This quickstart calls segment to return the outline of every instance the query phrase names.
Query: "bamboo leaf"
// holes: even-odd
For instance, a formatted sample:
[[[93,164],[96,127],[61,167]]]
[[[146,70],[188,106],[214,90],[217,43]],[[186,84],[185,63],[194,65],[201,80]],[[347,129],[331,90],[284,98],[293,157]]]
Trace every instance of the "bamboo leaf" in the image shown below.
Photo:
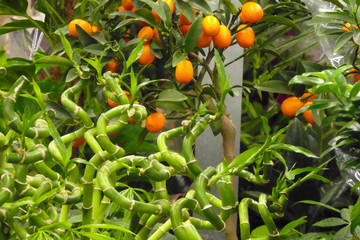
[[[35,204],[37,205],[41,203],[51,197],[58,191],[59,187],[57,187],[51,190],[52,191],[47,192],[39,197],[40,198],[34,199],[35,200]]]
[[[127,69],[141,56],[143,47],[144,38],[142,38],[137,45],[136,48],[135,48],[132,50],[128,59],[126,62],[126,69]]]
[[[134,233],[127,229],[126,228],[111,224],[90,224],[86,225],[83,225],[76,228],[75,229],[91,228],[96,227],[96,228],[109,229],[116,230],[127,233],[134,235],[135,235]]]
[[[307,222],[305,219],[307,216],[304,216],[300,218],[289,223],[284,226],[280,232],[280,236],[282,235],[286,235],[292,232],[295,228],[296,227],[303,224]]]
[[[27,20],[12,20],[14,21],[5,24],[0,27],[0,35],[2,35],[11,32],[28,28],[34,28],[38,27],[31,21]],[[37,24],[43,27],[44,25],[44,23],[40,21],[36,20],[34,20]]]
[[[291,151],[302,154],[308,157],[313,158],[319,158],[319,157],[315,155],[309,150],[302,147],[290,145],[291,144],[278,143],[280,144],[274,144],[269,147],[270,148],[276,150],[286,150]]]
[[[64,33],[60,32],[60,36],[62,44],[67,55],[72,62],[73,59],[73,52],[71,46],[69,42],[63,34]]]
[[[310,204],[321,206],[333,211],[334,211],[340,214],[341,212],[341,210],[339,210],[329,205],[322,203],[310,200],[305,200],[297,202],[293,205],[301,203]]]

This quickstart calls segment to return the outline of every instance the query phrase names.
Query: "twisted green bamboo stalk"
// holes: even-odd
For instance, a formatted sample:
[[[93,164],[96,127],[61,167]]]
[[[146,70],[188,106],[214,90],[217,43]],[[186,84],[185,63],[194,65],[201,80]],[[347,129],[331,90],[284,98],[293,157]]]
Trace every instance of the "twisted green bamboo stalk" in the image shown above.
[[[212,167],[209,167],[201,173],[199,175],[196,179],[195,182],[195,194],[196,198],[199,202],[201,209],[207,220],[211,222],[218,231],[222,231],[224,230],[226,226],[224,220],[218,215],[217,214],[213,206],[210,202],[206,196],[206,188],[210,178],[216,174],[216,170]]]
[[[75,94],[79,93],[84,87],[86,83],[86,79],[80,79],[75,85],[67,89],[62,93],[61,98],[61,102],[64,107],[65,107],[72,113],[76,116],[79,117],[83,124],[86,129],[92,128],[94,125],[90,117],[83,108],[82,108],[72,101],[69,98],[75,96]]]
[[[3,111],[4,117],[7,122],[7,124],[11,129],[20,134],[22,134],[24,130],[24,126],[22,120],[21,122],[20,116],[16,113],[14,109],[18,94],[29,81],[25,76],[21,76],[12,86],[9,91],[5,94],[4,98],[3,107]],[[25,136],[35,139],[40,138],[46,138],[50,135],[49,130],[47,125],[40,122],[37,126],[29,128],[25,130]]]

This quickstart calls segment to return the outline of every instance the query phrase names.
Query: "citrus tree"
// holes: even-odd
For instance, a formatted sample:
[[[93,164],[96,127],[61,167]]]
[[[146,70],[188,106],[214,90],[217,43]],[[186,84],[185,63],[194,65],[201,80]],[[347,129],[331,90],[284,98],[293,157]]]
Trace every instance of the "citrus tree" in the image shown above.
[[[219,1],[212,7],[204,0],[180,1],[152,1],[148,0],[98,1],[37,1],[33,7],[45,14],[44,22],[35,20],[26,13],[27,1],[20,0],[15,4],[8,0],[0,2],[0,14],[22,16],[23,20],[15,20],[0,27],[1,34],[17,30],[35,27],[42,31],[49,45],[49,51],[37,51],[33,59],[7,58],[4,50],[0,53],[2,109],[0,143],[1,151],[1,167],[0,218],[2,222],[0,238],[6,239],[160,239],[170,232],[180,239],[201,239],[198,229],[224,231],[228,239],[236,239],[236,213],[239,214],[241,239],[258,238],[295,238],[300,235],[294,228],[304,223],[304,217],[277,227],[274,220],[283,216],[290,192],[309,179],[326,180],[317,174],[327,162],[313,168],[288,168],[281,150],[293,151],[307,157],[318,158],[311,151],[284,143],[281,138],[289,125],[272,131],[265,116],[260,118],[264,134],[263,142],[252,147],[236,157],[234,149],[235,129],[224,103],[227,96],[237,94],[236,86],[230,86],[222,54],[233,44],[246,52],[240,58],[254,52],[256,35],[253,29],[261,24],[263,28],[277,24],[296,29],[296,23],[284,16],[263,16],[267,11],[272,12],[290,4],[271,4],[264,1],[264,9],[257,2],[247,1],[239,9],[229,1]],[[221,133],[223,138],[224,156],[216,167],[201,169],[192,148],[195,141],[210,124],[215,135]],[[266,185],[270,180],[274,161],[282,165],[282,173],[276,177],[271,193],[261,193],[256,196],[242,198],[239,204],[231,178],[235,176],[257,185]],[[195,182],[180,198],[171,196],[168,181],[175,176],[185,176]],[[257,213],[262,222],[259,228],[250,227],[249,209]],[[181,125],[162,131],[168,119],[181,119]],[[181,141],[182,151],[175,151],[170,144],[171,140]],[[221,194],[219,198],[211,193],[215,185]],[[203,80],[207,74],[212,84],[204,84]],[[295,177],[306,172],[302,178]]]

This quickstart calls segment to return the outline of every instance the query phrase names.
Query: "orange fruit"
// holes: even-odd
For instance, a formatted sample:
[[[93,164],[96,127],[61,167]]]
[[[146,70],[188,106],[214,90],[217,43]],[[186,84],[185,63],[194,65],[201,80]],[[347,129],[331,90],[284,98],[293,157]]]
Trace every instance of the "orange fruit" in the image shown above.
[[[81,146],[85,141],[84,137],[82,137],[73,142],[72,148],[77,148]]]
[[[180,32],[184,35],[186,35],[189,30],[191,26],[192,25],[183,24],[185,25],[181,25],[179,28]]]
[[[304,104],[298,97],[292,96],[294,97],[290,97],[286,99],[285,99],[281,105],[281,109],[282,113],[286,116],[291,117],[295,116],[297,111],[302,107],[304,106]]]
[[[155,28],[153,31],[154,35],[153,33],[154,36],[153,36],[161,45],[162,43],[162,42],[157,29]]]
[[[145,65],[153,63],[155,59],[155,55],[151,52],[149,44],[144,44],[143,46],[143,50],[141,55],[139,59],[138,59],[140,64],[143,65]]]
[[[244,16],[242,12],[240,12],[239,17],[239,18],[242,23],[247,23],[248,22],[246,18]]]
[[[246,25],[247,24],[242,24],[237,28],[236,39],[237,43],[242,47],[244,48],[248,48],[252,46],[254,44],[255,40],[255,34],[252,28]],[[240,30],[241,29],[243,30]]]
[[[118,68],[118,64],[119,65],[117,61],[115,60],[116,61],[109,62],[107,63],[106,68],[106,72],[109,71],[113,73],[116,73]]]
[[[93,33],[92,32],[92,26],[87,21],[80,19],[75,19],[71,21],[68,27],[69,31],[69,32],[72,36],[77,38],[78,36],[76,29],[76,25],[79,25],[83,30],[89,34]]]
[[[204,33],[209,36],[213,36],[217,35],[220,30],[220,23],[218,19],[215,16],[209,15],[203,19],[202,24]]]
[[[175,4],[174,4],[173,0],[164,0],[168,5],[170,9],[171,14],[173,14],[175,8]],[[161,20],[160,16],[156,13],[154,9],[152,9],[152,14],[156,21],[156,22],[160,22]],[[159,4],[157,0],[156,3],[157,4]]]
[[[151,114],[146,118],[146,122],[145,125],[148,131],[154,133],[158,132],[162,130],[165,124],[166,118],[165,120],[165,116],[161,113],[157,112]]]
[[[192,63],[188,60],[183,60],[177,64],[175,71],[175,76],[176,80],[180,83],[185,84],[189,83],[192,79],[194,74],[193,67]]]
[[[305,93],[300,97],[301,101],[304,101],[305,103],[313,101],[317,96],[317,94]]]
[[[246,2],[242,7],[241,12],[243,13],[243,17],[250,23],[255,23],[259,22],[262,18],[264,13],[262,8],[258,3],[252,2]]]
[[[189,21],[181,11],[180,10],[179,19],[179,23],[180,25],[184,24],[185,25],[189,25],[193,23]],[[195,9],[193,9],[194,13],[195,16],[197,12],[197,10]]]
[[[201,34],[201,35],[198,41],[197,46],[202,47],[200,48],[204,48],[210,46],[212,39],[212,37],[205,34],[203,30]]]
[[[360,74],[358,74],[353,77],[354,81],[353,82],[354,84],[360,80]]]
[[[316,124],[313,118],[312,110],[308,110],[304,112],[303,111],[303,115],[306,121],[309,123],[313,125]],[[308,102],[303,106],[307,106],[312,104],[312,102]]]
[[[101,30],[101,28],[97,26],[93,25],[92,28],[92,32],[95,33]]]
[[[126,11],[128,10],[123,7],[125,6],[120,6],[120,8],[119,6],[117,10],[120,11]]]
[[[117,103],[113,101],[109,98],[107,99],[108,101],[108,105],[113,108],[118,106],[118,103]]]
[[[221,24],[220,29],[219,33],[216,36],[212,37],[213,42],[216,47],[221,48],[226,48],[230,46],[232,39],[231,33],[229,29],[226,26],[222,25]]]
[[[144,45],[145,44],[151,43],[150,42],[153,37],[154,33],[154,32],[152,28],[148,26],[146,26],[142,28],[141,29],[138,34],[138,38],[142,38],[145,37]]]
[[[347,74],[348,77],[357,75],[358,71],[357,69],[353,68],[351,68],[348,75]]]
[[[132,0],[121,0],[121,3],[123,7],[127,10],[130,10],[131,11],[134,6],[132,2]]]

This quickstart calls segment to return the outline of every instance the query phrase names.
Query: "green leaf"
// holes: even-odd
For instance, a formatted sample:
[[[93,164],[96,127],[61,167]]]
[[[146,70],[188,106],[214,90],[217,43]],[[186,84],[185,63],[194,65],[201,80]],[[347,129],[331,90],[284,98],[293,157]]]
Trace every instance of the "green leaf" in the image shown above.
[[[97,170],[96,164],[95,166],[93,163],[92,163],[84,159],[78,158],[73,158],[75,159],[71,159],[71,162],[83,164],[91,166],[96,170]]]
[[[251,239],[261,238],[268,237],[269,235],[269,233],[268,229],[266,225],[261,225],[263,226],[260,226],[254,229],[251,233]]]
[[[13,20],[13,21],[3,25],[0,28],[0,35],[2,35],[11,32],[28,28],[34,28],[38,27],[31,21],[27,20]],[[44,26],[44,23],[40,21],[36,20],[33,20],[39,25],[42,27]]]
[[[162,91],[159,95],[157,101],[170,102],[181,102],[187,100],[187,96],[186,96],[180,92],[174,89],[169,89]]]
[[[334,46],[334,50],[332,51],[337,52],[338,52],[341,48],[345,46],[345,44],[349,43],[350,39],[353,37],[353,33],[351,32],[346,32],[341,35],[340,36],[336,41]]]
[[[15,209],[20,207],[26,205],[26,206],[33,205],[36,203],[34,202],[32,197],[24,197],[14,202],[10,203],[6,203],[3,205],[1,206],[4,208],[11,208]]]
[[[26,15],[26,11],[28,7],[28,1],[26,0],[1,0],[0,3],[0,15],[11,15],[24,16]]]
[[[334,107],[338,105],[338,103],[336,102],[321,102],[317,103],[314,103],[310,105],[303,107],[297,111],[296,115],[298,115],[308,110],[315,110],[326,109]]]
[[[305,200],[297,202],[295,204],[303,203],[316,205],[324,207],[328,209],[336,212],[340,214],[341,212],[341,211],[329,205],[323,203],[310,200]]]
[[[60,36],[62,44],[67,55],[72,62],[73,59],[73,51],[69,42],[63,34],[64,33],[60,32]]]
[[[36,72],[44,68],[56,66],[58,66],[72,67],[74,66],[73,62],[63,57],[57,56],[45,56],[35,60],[34,58],[34,62],[36,67]]]
[[[325,82],[324,80],[320,78],[310,77],[298,75],[294,77],[289,81],[289,85],[295,84],[299,84],[310,85],[312,86],[321,84]]]
[[[99,42],[91,36],[84,30],[78,25],[76,23],[75,28],[76,26],[76,31],[78,35],[78,38],[82,45],[84,46],[88,46],[94,44],[98,44]]]
[[[356,204],[355,204],[351,210],[350,216],[351,220],[351,232],[353,232],[356,227],[360,224],[360,198],[359,196]]]
[[[290,90],[287,83],[283,81],[277,80],[271,80],[269,81],[263,81],[256,85],[254,85],[255,88],[261,91],[277,93],[294,95],[293,91]]]
[[[190,2],[190,3],[194,8],[199,10],[201,12],[207,15],[213,15],[213,12],[211,8],[208,4],[207,1],[203,0],[193,0],[191,1]]]
[[[202,18],[198,17],[191,25],[191,26],[186,36],[185,43],[185,51],[188,53],[192,51],[196,46],[201,35],[202,31]]]
[[[349,222],[351,221],[351,217],[350,216],[351,212],[348,208],[345,208],[341,209],[341,218],[346,221]]]
[[[313,233],[309,233],[305,234],[302,236],[301,236],[299,240],[310,240],[319,239],[323,237],[326,237],[326,234],[325,233],[315,232]]]
[[[143,21],[154,27],[155,27],[157,23],[156,22],[153,16],[151,11],[148,9],[144,8],[140,8],[135,11],[136,19]]]
[[[271,130],[269,125],[268,120],[266,117],[261,116],[262,124],[264,131],[267,137],[269,137],[270,133]]]
[[[360,45],[360,32],[358,31],[356,31],[353,36],[353,38],[354,42],[358,45]]]
[[[74,80],[79,77],[78,73],[75,68],[71,68],[68,72],[66,76],[66,80],[64,81],[69,82],[70,82]]]
[[[195,17],[194,12],[190,4],[187,2],[180,0],[176,0],[174,1],[177,8],[183,13],[187,20],[188,19],[192,24],[195,20]]]
[[[142,38],[135,48],[132,50],[130,55],[127,61],[126,62],[126,69],[127,69],[141,56],[143,47],[144,38]]]
[[[288,144],[280,143],[278,144],[274,144],[269,147],[270,148],[276,150],[286,150],[291,151],[302,154],[308,157],[313,158],[319,158],[319,157],[315,155],[309,150],[302,147],[290,145]]]
[[[254,147],[245,151],[236,157],[229,165],[229,169],[233,167],[235,167],[239,165],[244,162],[255,154],[261,148],[257,146],[258,147]]]
[[[163,10],[165,14],[165,18],[162,18],[163,22],[164,20],[164,25],[167,26],[171,26],[172,24],[172,13],[171,13],[169,5],[163,0],[159,0],[156,2],[158,2],[160,6]]]
[[[347,226],[341,229],[334,235],[334,239],[339,240],[347,240],[352,239],[352,235],[350,231],[350,226]]]
[[[77,229],[90,228],[97,227],[95,228],[109,229],[116,230],[127,233],[134,235],[135,235],[134,233],[127,229],[116,225],[110,224],[90,224],[86,225],[83,225],[76,228]]]
[[[57,187],[53,189],[52,190],[47,192],[39,197],[40,198],[34,199],[35,200],[35,204],[37,205],[41,203],[51,197],[58,191],[59,187]]]
[[[284,226],[280,232],[280,238],[282,235],[286,235],[292,232],[295,228],[296,227],[303,224],[307,222],[305,219],[307,216],[304,216],[300,218],[289,223]]]
[[[57,222],[47,225],[44,226],[39,228],[39,231],[45,230],[58,229],[64,229],[68,230],[71,229],[72,225],[70,222]]]
[[[187,56],[184,54],[179,50],[175,52],[172,57],[172,67],[176,67],[177,64],[182,61],[187,59]]]
[[[166,15],[164,9],[158,4],[150,0],[139,0],[145,3],[150,6],[150,8],[154,10],[164,22],[166,19]]]
[[[301,30],[297,24],[293,21],[292,21],[288,18],[280,16],[264,16],[261,21],[262,22],[268,22],[277,23],[283,25],[285,25],[294,29],[294,30],[301,31]]]
[[[217,77],[218,83],[222,94],[224,91],[224,90],[228,88],[228,82],[227,80],[225,68],[221,57],[216,49],[214,49],[215,57],[215,61],[217,72]]]
[[[115,240],[114,238],[101,234],[97,233],[83,232],[76,232],[81,235],[90,238],[88,239],[99,240]]]
[[[104,45],[100,44],[94,44],[87,46],[83,48],[84,51],[100,56],[104,56],[104,55],[106,48]]]
[[[320,175],[314,174],[309,178],[321,181],[328,184],[329,182],[330,184],[330,180]]]
[[[47,121],[50,133],[50,134],[53,138],[57,147],[58,148],[61,155],[62,156],[62,160],[65,161],[66,159],[66,149],[65,145],[61,139],[59,132],[56,129],[53,123],[49,117],[45,114],[45,120]]]
[[[290,171],[292,174],[297,175],[304,172],[309,172],[314,171],[318,169],[317,167],[306,167],[304,168],[297,168],[293,170]]]
[[[360,90],[360,81],[358,81],[353,87],[350,93],[350,94],[349,98],[351,99],[355,97],[356,97]]]

